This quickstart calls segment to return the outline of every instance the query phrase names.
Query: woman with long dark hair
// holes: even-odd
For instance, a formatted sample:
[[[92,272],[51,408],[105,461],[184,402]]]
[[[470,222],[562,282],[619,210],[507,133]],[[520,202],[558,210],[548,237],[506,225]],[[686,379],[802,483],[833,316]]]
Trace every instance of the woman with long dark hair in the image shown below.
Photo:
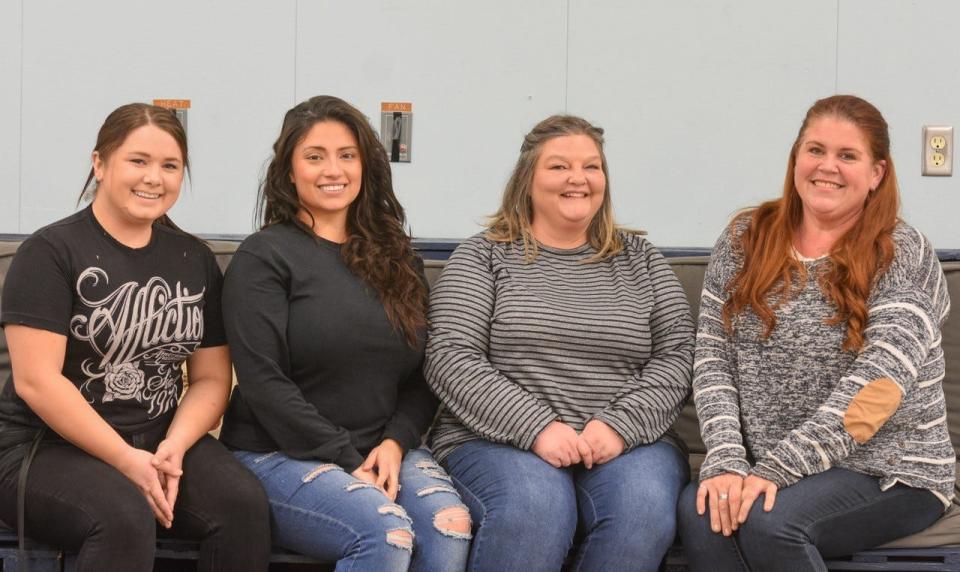
[[[409,565],[418,570],[463,570],[469,543],[470,519],[449,478],[419,444],[438,407],[423,378],[422,367],[428,291],[421,264],[404,229],[404,211],[394,195],[388,157],[366,118],[354,107],[335,97],[317,95],[287,112],[258,200],[263,228],[243,242],[227,271],[224,298],[225,321],[239,379],[220,435],[240,460],[260,477],[270,499],[275,544],[322,559],[338,561],[338,569],[406,570]]]
[[[129,104],[110,113],[99,132],[84,193],[93,193],[92,205],[31,235],[16,252],[3,289],[2,320],[10,350],[13,376],[0,395],[0,517],[34,539],[77,551],[76,570],[152,571],[158,522],[172,535],[201,541],[199,570],[266,570],[270,549],[267,502],[259,482],[206,432],[217,423],[227,403],[232,373],[220,309],[221,274],[211,251],[203,242],[175,228],[166,215],[177,199],[188,163],[186,134],[170,110],[144,104]],[[187,363],[189,386],[183,397],[182,364]]]

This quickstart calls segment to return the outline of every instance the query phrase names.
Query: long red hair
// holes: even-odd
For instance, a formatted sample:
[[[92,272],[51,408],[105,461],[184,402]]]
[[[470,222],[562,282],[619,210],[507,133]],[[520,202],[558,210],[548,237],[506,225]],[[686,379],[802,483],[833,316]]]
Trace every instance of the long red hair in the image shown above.
[[[776,325],[775,309],[791,298],[795,279],[805,280],[805,268],[793,255],[793,239],[803,220],[802,203],[794,182],[794,173],[798,150],[806,129],[816,118],[829,117],[850,121],[860,129],[875,161],[886,161],[885,172],[877,188],[867,196],[861,217],[833,246],[829,253],[830,263],[817,282],[837,310],[827,324],[847,324],[843,350],[858,351],[863,347],[863,333],[867,323],[867,300],[875,280],[889,268],[894,256],[893,231],[899,219],[899,193],[890,148],[888,126],[880,112],[869,102],[852,95],[837,95],[817,101],[808,111],[790,153],[781,198],[766,202],[737,216],[730,226],[730,233],[742,227],[742,221],[748,220],[747,227],[738,237],[734,236],[734,247],[742,257],[742,264],[726,288],[730,295],[723,306],[723,319],[728,331],[732,331],[733,318],[750,307],[764,325],[764,337],[769,336]]]

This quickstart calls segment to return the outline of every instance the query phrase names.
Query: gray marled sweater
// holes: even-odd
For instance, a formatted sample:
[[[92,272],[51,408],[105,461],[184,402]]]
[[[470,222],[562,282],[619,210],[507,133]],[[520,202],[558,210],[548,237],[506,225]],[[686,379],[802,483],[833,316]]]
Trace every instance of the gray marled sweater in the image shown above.
[[[430,324],[425,371],[428,382],[445,406],[430,438],[436,455],[440,460],[463,442],[480,438],[529,450],[540,431],[557,419],[579,431],[592,418],[604,421],[624,439],[627,449],[661,439],[675,420],[689,392],[693,347],[693,326],[683,289],[666,260],[642,237],[624,234],[625,251],[607,260],[584,263],[595,251],[588,245],[568,251],[542,247],[533,262],[525,262],[520,244],[495,243],[478,234],[461,244],[452,255],[431,295]]]
[[[761,339],[762,323],[749,309],[736,319],[732,336],[724,331],[721,314],[726,286],[741,263],[727,230],[719,239],[705,277],[696,348],[694,394],[707,454],[700,476],[701,480],[723,473],[755,474],[784,487],[835,465],[877,477],[884,491],[898,482],[932,491],[947,505],[953,496],[955,454],[949,439],[942,382],[945,370],[940,331],[950,306],[945,280],[934,251],[921,233],[904,223],[894,230],[895,258],[889,270],[875,283],[868,300],[869,313],[863,349],[858,353],[841,351],[846,324],[826,325],[835,310],[816,283],[816,276],[830,263],[828,258],[806,261],[807,281],[788,303],[776,309],[777,325],[768,339]],[[735,232],[742,232],[746,223],[738,224]]]

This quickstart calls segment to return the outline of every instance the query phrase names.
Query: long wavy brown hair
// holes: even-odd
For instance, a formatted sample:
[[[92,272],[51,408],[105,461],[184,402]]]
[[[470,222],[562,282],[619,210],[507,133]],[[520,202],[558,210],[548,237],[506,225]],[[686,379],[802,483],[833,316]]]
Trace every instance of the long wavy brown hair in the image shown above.
[[[870,103],[856,96],[837,95],[817,101],[808,111],[790,152],[782,197],[762,204],[737,216],[729,229],[733,233],[747,220],[747,227],[737,239],[734,235],[734,246],[743,257],[742,265],[727,286],[730,295],[723,307],[723,318],[728,331],[732,331],[733,318],[749,307],[765,326],[764,337],[769,336],[776,325],[775,309],[790,299],[795,280],[805,280],[805,267],[793,256],[793,240],[803,221],[802,203],[793,180],[799,147],[808,126],[817,119],[828,117],[848,121],[858,127],[868,145],[873,161],[886,161],[885,172],[877,188],[868,194],[861,217],[831,248],[827,268],[818,278],[819,285],[836,310],[828,325],[847,324],[842,350],[858,351],[862,348],[867,319],[867,300],[876,279],[888,269],[894,257],[893,232],[899,220],[899,191],[890,150],[888,126],[880,112]]]
[[[421,264],[412,247],[410,237],[404,229],[405,213],[394,193],[388,156],[367,118],[358,110],[344,100],[331,96],[314,96],[286,112],[279,137],[273,145],[274,155],[259,189],[256,216],[261,222],[261,228],[282,223],[291,223],[313,238],[317,238],[312,228],[297,216],[301,210],[310,215],[302,206],[291,178],[293,152],[296,146],[316,123],[327,121],[339,122],[347,127],[357,140],[362,166],[362,181],[358,197],[349,205],[347,217],[347,239],[341,248],[341,257],[349,269],[358,277],[377,292],[389,320],[413,348],[417,345],[419,332],[425,327],[428,292],[419,270]]]
[[[504,190],[500,209],[488,219],[487,238],[493,241],[510,243],[518,240],[522,241],[525,256],[529,261],[537,256],[537,243],[532,232],[533,209],[531,191],[536,165],[546,142],[557,137],[583,134],[593,140],[600,154],[602,170],[606,178],[604,194],[600,208],[589,225],[587,233],[589,243],[597,251],[587,262],[604,259],[620,253],[624,247],[618,231],[643,233],[620,228],[615,223],[610,195],[610,180],[604,148],[604,130],[579,117],[570,115],[555,115],[542,120],[525,136],[516,165]]]
[[[181,152],[185,173],[189,176],[189,161],[186,132],[176,115],[171,110],[157,106],[143,103],[131,103],[119,107],[109,114],[99,130],[94,150],[105,163],[123,143],[132,131],[147,125],[155,126],[173,137]],[[96,196],[97,184],[92,166],[78,198],[77,205],[85,199],[92,199]],[[181,231],[165,213],[154,222]]]

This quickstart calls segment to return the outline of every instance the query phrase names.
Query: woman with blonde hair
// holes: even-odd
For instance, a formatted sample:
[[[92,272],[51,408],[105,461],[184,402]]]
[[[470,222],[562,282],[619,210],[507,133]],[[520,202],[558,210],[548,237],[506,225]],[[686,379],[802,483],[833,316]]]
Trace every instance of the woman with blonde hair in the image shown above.
[[[638,233],[625,232],[614,225],[602,130],[575,116],[553,116],[537,124],[525,139],[500,207],[486,231],[463,242],[450,258],[431,298],[426,378],[445,406],[430,441],[471,511],[476,530],[469,563],[470,570],[560,570],[579,530],[579,547],[568,562],[576,570],[656,570],[675,533],[675,501],[688,476],[686,457],[669,431],[689,392],[694,330],[683,288],[663,257]]]
[[[939,332],[951,304],[935,252],[924,236],[898,218],[898,192],[886,121],[875,107],[856,96],[838,95],[817,101],[807,113],[790,153],[782,197],[738,215],[718,240],[704,282],[697,341],[694,395],[707,452],[698,483],[687,487],[679,508],[684,545],[693,570],[826,570],[824,558],[852,553],[919,531],[935,521],[953,497],[954,455],[947,431],[943,389],[944,361]]]

